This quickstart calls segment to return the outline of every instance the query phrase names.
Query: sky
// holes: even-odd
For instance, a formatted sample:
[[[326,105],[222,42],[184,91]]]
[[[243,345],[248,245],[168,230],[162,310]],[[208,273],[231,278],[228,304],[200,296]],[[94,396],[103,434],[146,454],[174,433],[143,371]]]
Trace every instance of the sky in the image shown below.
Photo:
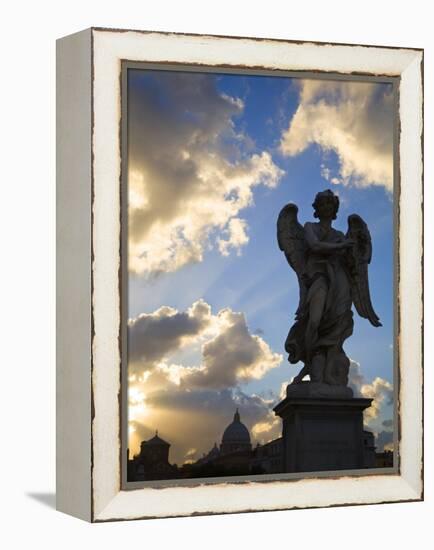
[[[253,444],[264,443],[281,435],[281,422],[271,409],[282,399],[286,387],[303,365],[289,365],[283,345],[298,305],[297,279],[277,245],[276,220],[281,208],[290,201],[299,205],[299,222],[314,221],[312,203],[317,192],[330,189],[340,197],[340,208],[334,226],[346,233],[348,214],[357,213],[367,222],[373,241],[373,256],[369,271],[371,299],[383,326],[376,329],[354,312],[354,333],[343,346],[351,360],[350,383],[356,395],[375,399],[365,416],[366,427],[375,433],[378,450],[391,448],[393,435],[393,93],[391,84],[265,76],[128,69],[128,305],[129,447],[132,454],[139,451],[140,442],[156,433],[171,444],[169,461],[179,464],[196,460],[221,441],[223,430],[231,422],[236,406],[250,431]]]

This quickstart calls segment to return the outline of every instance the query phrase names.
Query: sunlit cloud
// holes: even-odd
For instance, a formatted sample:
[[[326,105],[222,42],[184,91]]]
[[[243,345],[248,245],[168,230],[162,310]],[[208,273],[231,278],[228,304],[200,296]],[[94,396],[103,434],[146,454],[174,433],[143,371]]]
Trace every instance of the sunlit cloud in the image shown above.
[[[365,422],[368,426],[372,425],[374,421],[383,417],[385,406],[389,406],[393,404],[393,387],[390,382],[380,377],[376,377],[373,381],[367,382],[361,370],[360,364],[353,360],[350,360],[349,385],[353,390],[356,396],[373,399],[371,406],[365,410],[364,416]]]
[[[383,404],[391,405],[393,402],[393,388],[390,382],[380,377],[376,377],[371,383],[361,385],[360,391],[363,397],[373,399],[371,406],[365,411],[365,418],[368,422],[379,417]]]
[[[285,156],[295,156],[300,154],[313,144],[317,144],[324,153],[324,161],[322,167],[322,177],[333,184],[351,184],[361,186],[380,185],[391,191],[393,183],[393,125],[394,103],[391,85],[363,82],[355,82],[312,80],[300,80],[300,101],[297,109],[281,139],[280,150]],[[327,164],[327,155],[330,151],[337,155],[339,166],[335,173]]]
[[[280,365],[283,359],[281,354],[273,353],[269,346],[261,336],[250,333],[244,315],[238,312],[233,312],[229,307],[220,311],[217,315],[219,330],[218,334],[203,345],[202,350],[203,361],[200,369],[193,373],[186,379],[186,383],[198,387],[212,387],[217,389],[236,386],[236,384],[262,378],[268,371]]]
[[[230,252],[231,248],[236,250],[239,255],[242,247],[242,246],[249,242],[249,238],[246,232],[247,225],[246,221],[239,218],[232,218],[228,224],[227,234],[227,238],[218,238],[218,246],[220,253],[224,256],[228,256]]]
[[[280,418],[276,416],[272,410],[270,410],[267,415],[265,419],[260,421],[253,425],[251,432],[255,440],[259,442],[260,444],[264,444],[281,436],[282,428],[282,423]]]
[[[259,184],[271,188],[276,186],[284,173],[274,162],[268,151],[256,151],[249,136],[236,130],[235,119],[243,114],[244,104],[241,99],[219,92],[213,75],[157,71],[150,74],[143,71],[133,74],[135,85],[130,89],[129,108],[129,170],[128,175],[129,199],[129,269],[135,273],[147,275],[175,271],[189,263],[202,261],[207,248],[215,248],[227,256],[232,250],[239,254],[248,241],[247,222],[238,216],[241,211],[254,203],[254,190]]]
[[[262,337],[250,332],[243,313],[225,308],[212,315],[211,306],[203,300],[198,300],[184,312],[165,306],[149,314],[142,314],[129,321],[129,374],[139,379],[145,377],[144,381],[150,384],[158,373],[164,372],[165,376],[179,385],[219,389],[233,387],[240,383],[262,378],[269,370],[280,365],[282,361],[282,355],[273,352]],[[201,355],[199,365],[183,365],[175,364],[170,360],[176,353],[188,347],[199,348]]]

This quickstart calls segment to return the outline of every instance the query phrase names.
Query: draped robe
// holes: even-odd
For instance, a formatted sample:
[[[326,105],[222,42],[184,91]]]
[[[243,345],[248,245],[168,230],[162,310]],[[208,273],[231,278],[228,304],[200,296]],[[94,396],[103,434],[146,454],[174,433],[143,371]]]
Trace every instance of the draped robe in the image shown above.
[[[305,267],[301,279],[306,288],[303,302],[297,313],[297,320],[291,328],[285,343],[285,348],[288,353],[290,362],[295,363],[299,361],[306,362],[307,356],[311,357],[318,353],[327,354],[330,349],[343,352],[342,348],[343,342],[353,333],[353,320],[350,276],[347,268],[346,259],[346,249],[321,251],[314,250],[306,239],[306,250]],[[306,350],[305,335],[309,317],[310,305],[317,295],[320,288],[325,289],[326,293],[326,300],[318,328],[317,338],[312,344],[312,350]],[[346,238],[343,233],[333,228],[327,231],[322,228],[319,223],[306,223],[305,228],[309,225],[319,242],[334,243],[342,242]]]

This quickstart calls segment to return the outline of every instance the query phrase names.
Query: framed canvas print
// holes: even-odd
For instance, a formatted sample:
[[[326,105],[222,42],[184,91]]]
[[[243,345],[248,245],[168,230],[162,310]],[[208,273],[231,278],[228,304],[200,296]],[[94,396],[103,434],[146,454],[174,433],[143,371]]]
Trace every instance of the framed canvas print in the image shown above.
[[[119,30],[93,28],[57,41],[57,508],[91,522],[419,500],[423,498],[422,227],[423,50]]]

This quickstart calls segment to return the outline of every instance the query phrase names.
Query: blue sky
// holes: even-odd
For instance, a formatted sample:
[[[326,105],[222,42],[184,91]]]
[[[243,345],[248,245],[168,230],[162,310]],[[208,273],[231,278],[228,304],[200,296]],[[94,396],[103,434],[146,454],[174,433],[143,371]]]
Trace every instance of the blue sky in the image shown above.
[[[346,232],[348,214],[359,213],[369,226],[373,243],[373,258],[370,267],[371,301],[384,326],[376,329],[355,313],[354,334],[344,344],[347,355],[359,364],[365,394],[378,397],[381,409],[370,425],[377,434],[383,431],[382,421],[392,418],[390,385],[393,381],[393,236],[391,86],[387,84],[328,82],[266,76],[220,75],[129,70],[129,187],[136,193],[130,203],[130,256],[138,259],[131,267],[129,283],[129,317],[134,328],[142,323],[140,331],[131,330],[129,339],[146,337],[152,323],[171,317],[173,325],[158,354],[151,358],[144,352],[135,359],[134,373],[147,372],[145,381],[134,378],[130,383],[138,395],[134,403],[136,414],[140,409],[140,399],[147,402],[148,415],[135,414],[132,430],[139,438],[147,436],[169,417],[156,406],[164,391],[194,392],[210,401],[207,392],[229,393],[234,404],[245,403],[244,419],[258,441],[277,435],[279,428],[270,415],[270,403],[300,368],[288,364],[283,345],[298,303],[298,284],[276,241],[276,219],[282,207],[290,201],[299,205],[299,222],[313,221],[312,203],[316,193],[329,188],[339,195],[341,203],[335,227]],[[219,312],[226,310],[241,314],[247,345],[256,346],[251,366],[234,367],[234,375],[226,386],[210,374],[213,363],[202,347],[205,343],[233,342],[221,337],[223,328],[215,328]],[[199,299],[209,306],[207,321],[202,328],[182,328],[182,317]],[[210,443],[200,428],[176,457],[198,457]],[[189,386],[195,369],[202,370],[209,386],[202,381]],[[215,209],[205,210],[206,193],[215,194]],[[215,432],[225,417],[224,409],[216,412]],[[377,377],[385,382],[377,395],[372,383]],[[187,408],[190,415],[200,413],[200,398],[196,409]],[[176,438],[167,427],[166,439]],[[173,327],[179,314],[179,333]],[[228,423],[234,411],[226,410]],[[165,305],[172,309],[156,314]],[[211,436],[219,442],[220,432]]]

